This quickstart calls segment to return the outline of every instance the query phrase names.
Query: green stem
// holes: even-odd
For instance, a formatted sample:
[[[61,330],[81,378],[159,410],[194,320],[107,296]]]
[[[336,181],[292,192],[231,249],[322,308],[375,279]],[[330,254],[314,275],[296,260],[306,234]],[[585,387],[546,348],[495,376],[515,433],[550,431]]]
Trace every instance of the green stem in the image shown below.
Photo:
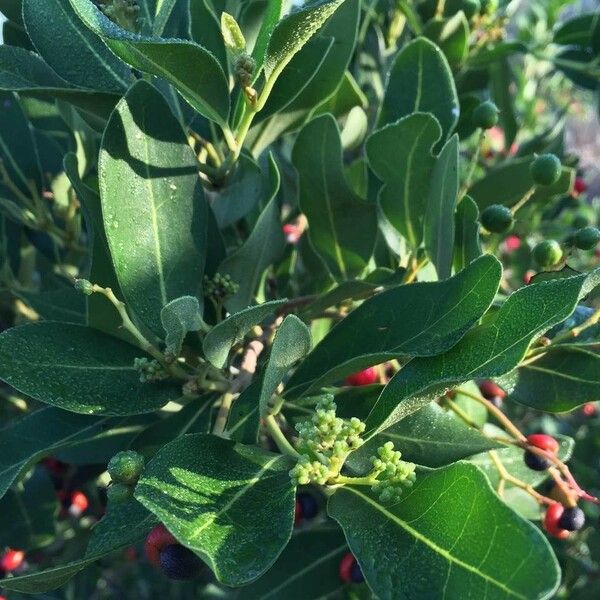
[[[535,185],[529,189],[524,195],[511,209],[512,214],[515,215],[517,211],[521,209],[531,198],[534,194],[537,189]]]
[[[265,419],[265,425],[271,437],[281,452],[286,455],[298,460],[301,456],[292,446],[283,433],[278,425],[274,416],[269,414]]]

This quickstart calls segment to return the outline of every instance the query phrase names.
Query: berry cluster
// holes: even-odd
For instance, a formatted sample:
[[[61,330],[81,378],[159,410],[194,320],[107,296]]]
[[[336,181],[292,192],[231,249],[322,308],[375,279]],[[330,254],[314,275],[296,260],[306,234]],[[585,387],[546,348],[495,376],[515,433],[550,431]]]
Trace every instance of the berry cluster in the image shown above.
[[[532,434],[527,437],[527,441],[530,446],[543,450],[551,454],[556,455],[559,449],[559,443],[552,437],[546,434]],[[550,460],[528,449],[525,451],[524,458],[524,462],[530,469],[538,471],[543,471],[549,468],[552,464]]]
[[[556,502],[549,505],[545,514],[543,524],[546,531],[551,535],[559,539],[565,539],[571,532],[580,530],[585,523],[585,516],[582,510],[577,506],[564,507],[560,502]]]
[[[135,0],[103,0],[99,3],[99,7],[106,16],[119,26],[129,31],[137,32],[138,28],[138,23],[140,8]]]
[[[174,536],[168,531],[164,525],[160,524],[153,529],[148,535],[145,542],[145,551],[148,561],[153,565],[160,568],[169,579],[184,580],[196,578],[203,572],[205,565],[195,553],[180,544]]]
[[[122,451],[113,456],[108,464],[107,469],[112,481],[111,485],[107,488],[107,496],[109,501],[115,503],[124,502],[130,499],[133,494],[133,489],[142,473],[145,466],[145,462],[143,456],[134,451]]]
[[[412,486],[416,479],[415,464],[406,462],[401,460],[401,452],[394,450],[393,442],[389,441],[377,450],[378,456],[370,458],[373,465],[373,470],[369,477],[374,480],[372,488],[373,492],[378,494],[380,501],[384,503],[392,503],[397,501],[402,493],[404,487],[408,487]]]
[[[218,302],[221,302],[227,298],[236,294],[239,289],[239,285],[234,282],[229,275],[223,275],[217,272],[212,279],[207,276],[204,277],[204,294],[206,297]]]
[[[169,377],[168,373],[162,364],[155,359],[149,359],[144,357],[134,359],[134,367],[139,374],[140,383],[151,383],[161,381]]]
[[[298,444],[298,450],[301,456],[297,464],[290,472],[291,477],[300,485],[306,485],[312,483],[323,485],[338,476],[343,465],[349,453],[359,448],[364,442],[360,437],[365,429],[365,424],[356,417],[346,421],[336,416],[336,406],[331,395],[325,395],[317,404],[315,413],[310,420],[299,423],[296,427],[299,435]]]

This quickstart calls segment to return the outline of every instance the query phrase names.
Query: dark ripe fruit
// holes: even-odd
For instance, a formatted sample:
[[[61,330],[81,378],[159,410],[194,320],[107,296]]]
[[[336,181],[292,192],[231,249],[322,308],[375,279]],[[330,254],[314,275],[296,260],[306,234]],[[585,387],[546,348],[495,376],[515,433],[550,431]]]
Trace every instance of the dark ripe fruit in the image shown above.
[[[485,130],[490,129],[498,123],[499,111],[496,105],[490,101],[485,101],[480,104],[473,110],[472,117],[472,121],[475,126]]]
[[[524,456],[524,461],[527,467],[533,470],[538,471],[543,471],[549,468],[552,463],[548,460],[530,451],[525,451]]]
[[[313,519],[319,514],[319,505],[316,499],[309,493],[302,492],[297,495],[297,511],[302,519],[308,520]]]
[[[534,183],[545,186],[551,185],[557,182],[560,177],[562,166],[560,160],[553,154],[544,154],[537,156],[531,164],[530,171]]]
[[[198,576],[202,572],[203,563],[199,557],[187,548],[179,544],[174,544],[164,547],[160,552],[160,567],[162,571],[168,578],[172,579],[181,580],[192,579]]]
[[[481,393],[483,397],[489,400],[493,398],[498,398],[502,399],[506,397],[506,392],[494,382],[490,380],[485,380],[480,382],[478,386]]]
[[[339,575],[341,580],[345,583],[361,583],[365,580],[361,569],[353,554],[349,552],[342,557],[339,566]]]
[[[507,207],[496,204],[487,207],[482,211],[480,220],[483,226],[489,231],[493,233],[505,233],[513,226],[514,220],[512,213]]]
[[[569,531],[578,531],[585,525],[585,514],[578,506],[573,507],[565,508],[558,521],[558,526],[562,529]]]
[[[593,250],[597,246],[600,241],[600,231],[597,227],[589,226],[581,229],[575,233],[573,240],[574,245],[581,250]]]
[[[160,562],[160,551],[168,545],[178,544],[176,539],[166,528],[162,523],[152,529],[146,538],[144,547],[146,556],[149,562],[155,566],[159,566]]]
[[[549,452],[553,454],[557,454],[560,446],[558,441],[556,439],[549,435],[541,433],[528,435],[527,440],[529,444],[538,448]]]
[[[549,267],[557,265],[561,260],[563,256],[563,253],[559,243],[554,240],[544,240],[536,245],[533,249],[532,254],[534,260],[539,267]]]
[[[376,367],[370,367],[363,370],[352,374],[347,377],[345,381],[348,385],[353,386],[360,386],[369,385],[375,383],[379,380],[379,376]]]
[[[547,507],[543,522],[544,529],[551,535],[559,539],[564,539],[569,536],[569,531],[560,527],[559,521],[565,510],[564,506],[557,502],[555,502]]]
[[[144,457],[135,451],[123,451],[113,456],[108,464],[107,470],[113,481],[132,485],[136,483],[144,469]]]

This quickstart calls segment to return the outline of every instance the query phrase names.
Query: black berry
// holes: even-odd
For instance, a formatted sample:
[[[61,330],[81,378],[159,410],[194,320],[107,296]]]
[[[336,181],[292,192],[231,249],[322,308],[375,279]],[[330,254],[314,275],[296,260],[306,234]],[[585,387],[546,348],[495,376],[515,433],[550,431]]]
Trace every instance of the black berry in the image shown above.
[[[364,582],[364,576],[362,572],[361,568],[357,561],[355,560],[351,568],[350,573],[350,578],[353,583],[360,583]]]
[[[319,512],[319,507],[318,503],[314,497],[310,494],[302,492],[297,495],[297,500],[300,506],[300,514],[303,519],[312,519],[316,517]]]
[[[524,461],[527,466],[531,469],[537,471],[543,471],[547,469],[551,466],[551,462],[545,458],[534,453],[530,451],[526,451],[524,454]]]
[[[160,551],[160,565],[161,569],[166,576],[171,579],[182,580],[195,578],[201,573],[203,564],[199,557],[195,555],[192,551],[179,544],[173,544],[167,546]]]
[[[581,529],[585,523],[585,513],[577,506],[575,507],[565,508],[558,522],[559,527],[568,531],[576,531]]]

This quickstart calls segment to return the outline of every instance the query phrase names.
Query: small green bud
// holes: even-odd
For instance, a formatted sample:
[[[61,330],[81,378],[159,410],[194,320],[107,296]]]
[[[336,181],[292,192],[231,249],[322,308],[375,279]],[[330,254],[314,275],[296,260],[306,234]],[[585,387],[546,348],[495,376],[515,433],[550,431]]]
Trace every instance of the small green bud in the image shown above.
[[[592,226],[588,226],[581,229],[575,233],[573,240],[574,245],[581,250],[591,250],[595,248],[600,241],[600,230],[597,228]]]
[[[487,230],[493,233],[504,233],[508,231],[512,228],[514,221],[512,213],[508,208],[502,205],[494,204],[484,209],[481,214],[481,223]]]
[[[533,180],[536,184],[544,186],[549,186],[557,182],[560,177],[562,166],[560,160],[553,154],[542,154],[535,158],[530,167],[530,172]]]
[[[117,482],[111,484],[106,490],[108,501],[111,503],[117,504],[126,502],[131,499],[133,495],[133,491],[132,487],[124,483]]]
[[[144,469],[145,462],[143,456],[134,451],[122,451],[113,456],[109,462],[107,469],[109,474],[114,482],[132,485],[136,484]]]
[[[85,279],[76,279],[74,285],[75,289],[80,292],[87,296],[93,295],[93,284],[89,281]]]
[[[496,125],[497,125],[499,118],[499,111],[496,105],[490,101],[485,101],[480,104],[473,110],[472,117],[472,121],[475,126],[485,130],[490,129]]]
[[[235,59],[234,71],[238,79],[243,87],[251,86],[253,77],[256,66],[256,61],[251,56],[246,53],[242,53]]]
[[[563,254],[560,244],[554,240],[544,240],[536,245],[532,251],[533,259],[538,266],[543,268],[555,266],[561,261]]]

